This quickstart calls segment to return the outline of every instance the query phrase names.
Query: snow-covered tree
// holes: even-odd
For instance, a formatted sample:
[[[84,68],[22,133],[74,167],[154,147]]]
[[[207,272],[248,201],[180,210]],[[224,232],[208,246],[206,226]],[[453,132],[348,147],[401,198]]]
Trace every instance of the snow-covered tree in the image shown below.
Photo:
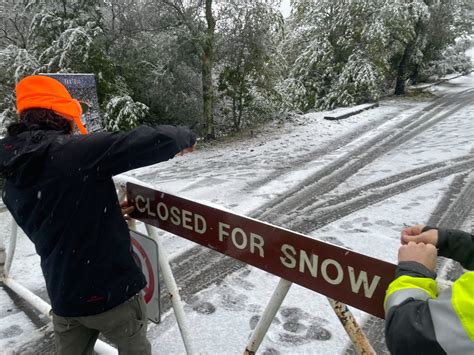
[[[272,110],[268,107],[261,111],[260,103],[267,107],[265,97],[271,100],[275,92],[276,79],[279,73],[280,54],[277,50],[277,41],[282,32],[283,20],[280,13],[275,10],[276,1],[228,1],[225,7],[219,14],[219,22],[217,47],[219,79],[218,88],[220,95],[221,114],[225,117],[230,116],[234,130],[238,130],[245,124],[244,119],[255,121],[260,116],[268,117]]]
[[[472,46],[472,42],[468,39],[464,39],[458,41],[453,45],[445,49],[441,54],[440,58],[432,61],[427,64],[419,75],[422,80],[438,79],[441,77],[449,74],[458,73],[466,74],[472,71],[473,67],[471,58],[466,55],[466,50]]]
[[[116,103],[121,95],[130,107],[130,90],[125,81],[118,73],[115,65],[106,52],[106,40],[100,0],[63,0],[59,1],[45,0],[27,0],[21,10],[22,18],[30,19],[28,30],[26,34],[22,34],[22,44],[26,44],[26,48],[16,51],[16,59],[4,74],[1,85],[9,87],[11,93],[16,82],[24,75],[41,72],[86,73],[94,73],[96,77],[100,104],[104,110],[108,107],[107,103],[112,100]],[[133,110],[123,110],[120,114],[119,127],[134,127],[139,113],[140,104],[136,103]],[[3,106],[4,116],[11,116],[14,106],[12,100],[8,100]],[[127,119],[126,113],[130,114],[128,125],[124,123]],[[13,56],[11,51],[5,51],[5,55]],[[105,124],[113,128],[115,123]]]
[[[386,17],[387,28],[390,32],[391,44],[391,62],[395,80],[395,94],[404,94],[406,82],[410,79],[413,83],[419,81],[430,62],[442,59],[443,51],[454,44],[456,39],[467,35],[472,29],[472,11],[468,11],[470,0],[415,0],[408,2],[400,0],[385,3],[382,14]]]
[[[181,21],[175,11],[171,11],[169,7],[161,6],[156,2],[138,2],[130,0],[114,0],[104,10],[104,16],[107,26],[105,32],[108,42],[107,51],[130,89],[130,94],[134,99],[147,105],[151,110],[145,121],[150,124],[164,123],[181,124],[193,126],[202,121],[203,103],[202,92],[201,65],[199,56],[187,30],[181,25]]]
[[[143,122],[148,113],[149,108],[145,105],[139,102],[135,102],[130,96],[124,95],[126,96],[121,96],[113,97],[108,101],[105,112],[105,117],[106,127],[108,131],[130,130],[136,127]]]
[[[288,35],[282,46],[290,68],[288,75],[281,85],[289,99],[288,106],[305,111],[316,108],[331,108],[341,105],[349,105],[377,99],[394,85],[396,94],[403,94],[407,80],[417,81],[429,64],[440,60],[447,47],[454,44],[454,40],[468,32],[470,12],[466,10],[468,0],[394,0],[390,1],[376,0],[323,0],[317,1],[293,0],[294,10],[289,23]],[[456,67],[464,67],[462,57],[457,57],[460,62]]]
[[[85,27],[94,28],[103,26],[102,17],[102,13],[100,7],[102,0],[26,0],[25,13],[29,13],[32,18],[29,30],[29,47],[35,50],[38,55],[51,46],[52,43],[59,38],[64,31],[79,27]]]
[[[171,0],[160,0],[155,2],[160,8],[155,11],[159,14],[164,8],[172,14],[175,21],[166,21],[167,25],[175,28],[175,31],[180,31],[185,40],[193,47],[193,55],[197,56],[200,60],[202,105],[203,112],[202,117],[202,126],[205,131],[206,140],[215,138],[214,115],[214,86],[213,73],[215,61],[215,36],[217,19],[215,15],[215,7],[214,0],[193,1]]]
[[[346,106],[350,106],[357,103],[364,103],[377,101],[380,98],[382,90],[383,77],[374,63],[368,59],[366,53],[357,50],[350,55],[347,61],[334,84],[333,89],[328,95],[323,98],[324,105],[322,106],[332,108],[339,105]]]
[[[36,58],[24,48],[19,48],[14,45],[10,45],[4,49],[0,49],[0,94],[2,98],[0,102],[0,123],[2,127],[2,130],[10,123],[16,119],[15,98],[14,88],[16,83],[24,77],[28,75],[34,74],[39,66],[39,64]]]
[[[384,48],[388,40],[384,25],[379,18],[379,10],[384,2],[376,0],[338,0],[334,1],[326,0],[315,2],[302,0],[293,2],[294,13],[289,25],[288,36],[283,44],[283,50],[288,59],[290,71],[286,82],[284,94],[289,95],[289,106],[305,111],[315,108],[331,108],[342,105],[349,105],[376,99],[381,95],[383,86],[383,73],[387,66]]]
[[[434,2],[430,6],[430,21],[427,27],[427,39],[426,46],[423,51],[423,60],[422,65],[414,68],[411,78],[414,82],[426,79],[426,71],[436,72],[435,76],[441,76],[445,74],[441,71],[437,71],[438,66],[432,64],[446,62],[451,69],[447,69],[446,73],[452,72],[465,73],[469,71],[472,66],[469,59],[465,54],[466,49],[470,47],[472,43],[470,39],[473,28],[474,16],[474,2],[471,0],[444,0],[446,1]]]
[[[13,9],[10,13],[2,14],[2,19],[0,22],[0,46],[5,47],[9,45],[14,45],[20,48],[28,48],[28,35],[29,29],[30,19],[25,13],[19,5],[14,5]]]
[[[25,75],[42,72],[86,72],[96,74],[100,106],[110,120],[106,127],[125,129],[133,127],[138,122],[184,124],[195,127],[205,136],[213,138],[216,123],[223,124],[218,129],[236,129],[273,116],[280,107],[303,111],[373,101],[395,88],[397,93],[402,93],[407,82],[414,82],[454,72],[468,72],[472,66],[461,48],[472,28],[473,0],[292,0],[293,13],[285,23],[277,11],[279,0],[210,0],[194,1],[172,0],[23,0],[16,5],[15,10],[3,15],[4,21],[0,23],[0,87],[1,93],[0,111],[8,120],[14,117],[13,93],[15,82]],[[120,115],[118,122],[113,113]]]

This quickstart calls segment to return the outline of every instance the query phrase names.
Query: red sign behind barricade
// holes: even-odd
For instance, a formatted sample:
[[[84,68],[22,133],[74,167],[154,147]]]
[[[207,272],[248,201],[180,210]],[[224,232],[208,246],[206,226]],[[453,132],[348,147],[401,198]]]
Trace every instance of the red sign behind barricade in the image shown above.
[[[160,286],[158,274],[159,268],[158,258],[159,256],[157,242],[150,237],[133,230],[130,230],[130,234],[133,253],[133,256],[137,264],[141,269],[146,279],[147,283],[146,287],[143,289],[144,293],[144,298],[146,305],[148,319],[155,323],[160,323]]]
[[[227,255],[342,302],[379,317],[384,318],[383,303],[386,288],[393,278],[396,266],[392,264],[370,257],[263,222],[204,205],[193,201],[127,182],[128,199],[135,208],[132,217]]]

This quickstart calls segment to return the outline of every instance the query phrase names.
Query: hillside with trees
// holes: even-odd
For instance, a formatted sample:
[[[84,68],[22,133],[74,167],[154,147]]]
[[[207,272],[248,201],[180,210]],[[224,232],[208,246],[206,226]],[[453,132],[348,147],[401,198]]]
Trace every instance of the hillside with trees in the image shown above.
[[[284,19],[278,9],[279,0],[152,0],[26,0],[17,2],[13,11],[2,11],[0,27],[0,119],[3,128],[15,119],[14,84],[24,76],[37,73],[94,73],[98,84],[98,93],[105,130],[129,130],[140,124],[183,124],[193,127],[202,137],[209,139],[255,125],[293,111],[304,112],[377,101],[385,95],[404,95],[407,84],[432,80],[454,72],[466,73],[472,70],[472,62],[463,54],[471,45],[473,0],[292,0],[292,14]]]

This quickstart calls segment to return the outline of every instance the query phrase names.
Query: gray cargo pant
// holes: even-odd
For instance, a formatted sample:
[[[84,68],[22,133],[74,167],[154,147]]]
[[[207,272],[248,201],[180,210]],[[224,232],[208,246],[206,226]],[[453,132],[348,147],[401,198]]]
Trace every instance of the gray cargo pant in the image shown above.
[[[53,322],[56,346],[56,350],[59,355],[85,355],[93,354],[94,345],[100,333],[117,347],[120,355],[147,355],[151,354],[151,346],[146,337],[147,325],[146,307],[142,294],[137,294],[122,304],[102,313],[93,316],[77,317],[64,317],[58,316],[53,313]]]

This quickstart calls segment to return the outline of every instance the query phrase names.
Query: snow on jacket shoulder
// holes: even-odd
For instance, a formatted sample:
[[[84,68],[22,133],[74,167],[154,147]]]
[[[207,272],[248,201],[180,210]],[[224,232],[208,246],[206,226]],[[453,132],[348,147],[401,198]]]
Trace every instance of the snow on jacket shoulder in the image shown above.
[[[455,281],[452,287],[438,295],[435,274],[422,265],[416,262],[401,262],[398,267],[395,280],[389,285],[385,298],[386,326],[385,330],[387,346],[392,354],[428,354],[432,355],[441,354],[452,354],[457,355],[474,354],[474,271],[466,272],[459,279]],[[473,270],[474,262],[474,237],[468,233],[452,230],[439,229],[439,254],[461,262],[463,266]]]
[[[163,126],[152,128],[143,126],[127,133],[96,133],[78,136],[65,135],[55,131],[29,131],[1,139],[0,152],[0,171],[6,179],[3,195],[3,200],[18,224],[32,241],[41,259],[41,265],[53,310],[59,316],[86,316],[100,313],[120,304],[145,287],[145,279],[132,257],[128,227],[122,216],[113,181],[112,176],[125,171],[171,159],[180,151],[195,144],[195,135],[183,127]]]

